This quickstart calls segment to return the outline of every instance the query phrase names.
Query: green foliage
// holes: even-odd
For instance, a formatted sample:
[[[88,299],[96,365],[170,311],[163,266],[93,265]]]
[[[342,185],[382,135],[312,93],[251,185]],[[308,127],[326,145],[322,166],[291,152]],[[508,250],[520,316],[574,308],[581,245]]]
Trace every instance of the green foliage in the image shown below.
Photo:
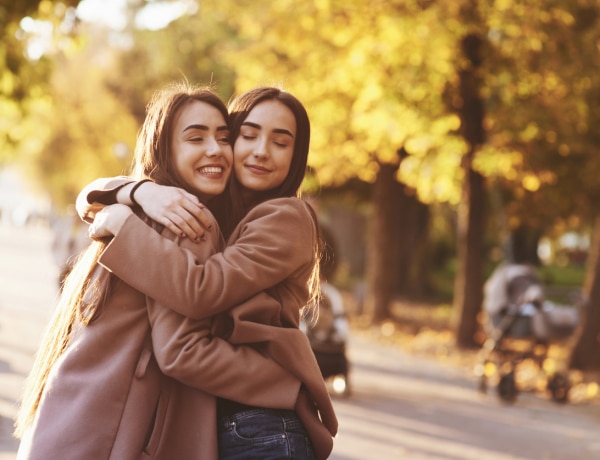
[[[585,266],[567,265],[568,266],[546,265],[539,268],[540,275],[545,284],[551,286],[583,287],[585,275]]]

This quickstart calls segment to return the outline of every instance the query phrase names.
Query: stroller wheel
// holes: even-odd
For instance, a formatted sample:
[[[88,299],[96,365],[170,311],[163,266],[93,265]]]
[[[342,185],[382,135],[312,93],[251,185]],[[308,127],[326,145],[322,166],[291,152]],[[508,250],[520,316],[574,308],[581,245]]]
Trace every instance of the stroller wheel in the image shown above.
[[[515,380],[515,376],[513,371],[511,371],[501,376],[499,383],[497,388],[499,397],[504,401],[510,403],[515,402],[518,392]]]
[[[562,373],[556,373],[548,379],[547,386],[548,389],[551,393],[552,398],[555,402],[564,403],[568,402],[568,395],[570,388],[570,383],[568,378],[569,377]]]

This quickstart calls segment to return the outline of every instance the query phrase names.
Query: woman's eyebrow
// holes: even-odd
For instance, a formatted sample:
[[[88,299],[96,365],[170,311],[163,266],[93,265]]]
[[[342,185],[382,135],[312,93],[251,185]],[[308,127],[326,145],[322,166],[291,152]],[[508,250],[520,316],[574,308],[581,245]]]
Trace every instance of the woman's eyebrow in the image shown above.
[[[289,130],[281,128],[272,129],[274,133],[286,134],[293,138],[295,137],[293,135]],[[261,125],[251,122],[246,121],[242,123],[242,126],[248,126],[257,129],[262,129]]]
[[[187,132],[186,131],[195,129],[205,131],[209,131],[209,127],[205,125],[197,124],[193,124],[184,128],[183,132]],[[227,125],[224,125],[217,127],[216,132],[222,131],[229,131],[229,127]]]
[[[261,126],[258,124],[252,122],[246,121],[242,123],[242,126],[248,126],[257,129],[261,130]]]
[[[279,133],[288,135],[293,138],[295,137],[293,135],[289,130],[285,129],[277,128],[272,131],[275,133]]]
[[[185,132],[189,130],[196,129],[200,130],[207,131],[209,130],[208,126],[199,124],[193,124],[191,125],[190,125],[185,128],[184,128],[183,132]]]

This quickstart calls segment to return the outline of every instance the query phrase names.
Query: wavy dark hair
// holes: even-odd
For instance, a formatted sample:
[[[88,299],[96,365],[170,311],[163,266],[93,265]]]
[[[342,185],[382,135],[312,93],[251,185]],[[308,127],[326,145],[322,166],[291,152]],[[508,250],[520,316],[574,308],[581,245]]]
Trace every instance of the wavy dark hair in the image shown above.
[[[262,86],[250,90],[230,100],[228,106],[231,119],[231,139],[234,144],[240,132],[242,125],[252,110],[261,103],[268,101],[277,101],[288,107],[293,114],[296,122],[296,133],[292,159],[288,174],[281,185],[273,189],[256,193],[250,202],[242,200],[241,185],[233,173],[231,176],[227,197],[229,204],[220,208],[228,213],[223,220],[222,231],[226,238],[230,236],[237,225],[250,210],[258,204],[270,199],[286,197],[301,197],[301,186],[306,174],[310,142],[311,128],[308,114],[304,106],[296,97],[282,89],[270,86]],[[309,282],[309,288],[311,292],[311,300],[306,310],[307,314],[317,302],[319,289],[319,261],[321,257],[322,244],[317,217],[312,207],[307,204],[310,213],[315,227],[315,231],[317,236],[314,249],[315,253],[315,266]]]
[[[228,104],[231,121],[231,134],[232,144],[237,139],[242,125],[252,110],[259,104],[266,101],[276,101],[280,102],[290,109],[294,116],[296,123],[296,134],[292,159],[289,172],[282,184],[273,189],[256,193],[251,202],[242,201],[241,185],[233,173],[230,180],[228,197],[230,202],[226,209],[228,213],[222,231],[228,237],[235,227],[251,208],[268,199],[283,197],[301,196],[301,185],[305,176],[309,151],[311,129],[308,114],[302,103],[295,97],[289,93],[279,88],[265,86],[252,89],[232,99]]]
[[[15,425],[15,435],[20,438],[26,429],[32,422],[39,405],[50,371],[67,347],[74,327],[85,326],[100,317],[103,304],[110,295],[118,279],[97,263],[108,241],[94,241],[82,253],[65,281],[57,307],[38,350],[32,369],[27,379]],[[138,133],[132,168],[132,177],[138,180],[149,179],[159,184],[182,187],[192,193],[178,174],[172,161],[171,144],[173,138],[174,122],[183,107],[195,101],[204,102],[218,109],[229,126],[229,117],[227,107],[210,86],[197,87],[185,82],[171,84],[156,92],[147,107],[145,120]],[[149,224],[159,227],[146,218]]]

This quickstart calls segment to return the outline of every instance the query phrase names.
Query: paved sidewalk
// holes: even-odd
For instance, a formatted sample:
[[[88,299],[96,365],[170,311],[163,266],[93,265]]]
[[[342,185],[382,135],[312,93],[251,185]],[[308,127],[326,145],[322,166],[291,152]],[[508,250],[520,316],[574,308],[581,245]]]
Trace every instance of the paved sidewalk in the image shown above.
[[[14,460],[18,441],[12,437],[13,422],[17,409],[17,401],[21,392],[23,382],[29,371],[42,333],[53,308],[57,292],[56,286],[57,270],[54,265],[50,249],[51,234],[48,229],[36,227],[10,227],[6,225],[0,225],[0,460]]]

